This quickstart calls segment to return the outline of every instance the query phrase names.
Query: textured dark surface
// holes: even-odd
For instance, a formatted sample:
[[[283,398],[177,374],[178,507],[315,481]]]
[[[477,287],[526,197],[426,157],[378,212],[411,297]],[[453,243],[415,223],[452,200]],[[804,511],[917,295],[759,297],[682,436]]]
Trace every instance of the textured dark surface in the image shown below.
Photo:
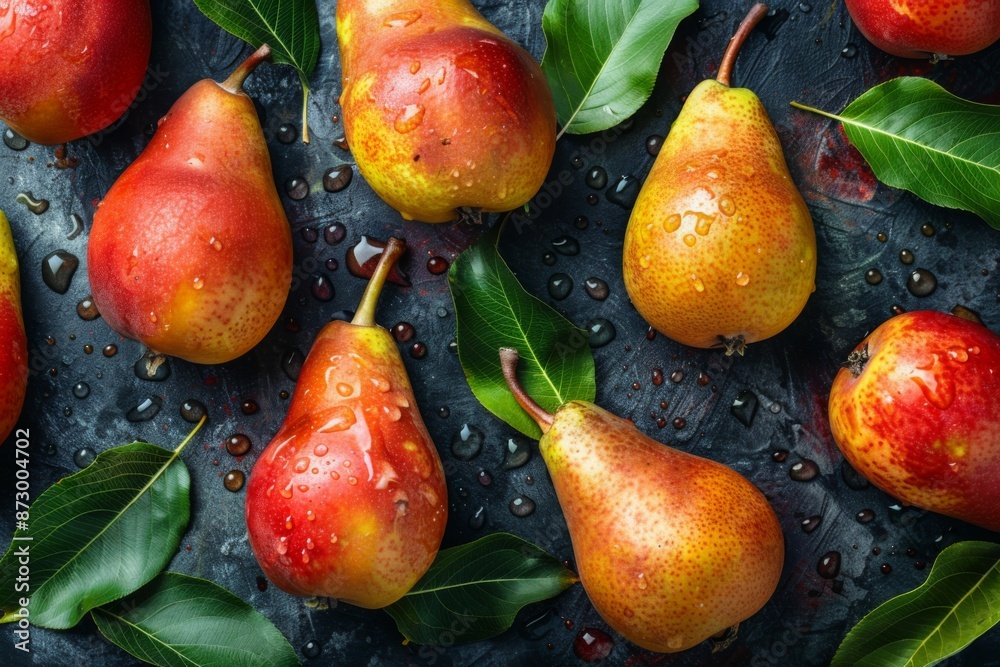
[[[1000,44],[976,56],[935,64],[894,59],[871,48],[852,25],[842,3],[773,3],[779,11],[747,40],[733,82],[757,91],[779,131],[793,176],[810,204],[819,242],[817,289],[802,315],[786,332],[734,359],[646,336],[647,327],[629,304],[621,279],[620,252],[628,213],[600,192],[597,206],[586,203],[585,173],[569,164],[581,148],[591,151],[585,165],[605,167],[613,185],[623,173],[643,178],[652,164],[645,138],[666,133],[685,96],[701,78],[712,75],[735,24],[749,5],[709,0],[678,31],[653,94],[626,131],[561,139],[550,178],[567,169],[574,180],[532,226],[506,232],[501,248],[529,292],[545,297],[551,273],[569,273],[576,286],[557,306],[581,326],[593,317],[607,317],[617,328],[617,339],[596,351],[599,402],[660,441],[732,465],[768,494],[786,532],[787,554],[782,582],[768,606],[741,626],[737,642],[713,656],[707,643],[680,655],[652,656],[616,636],[608,664],[747,665],[828,663],[845,632],[875,605],[922,582],[927,573],[914,567],[957,540],[996,537],[957,521],[914,510],[892,511],[893,499],[875,489],[853,490],[845,482],[825,414],[826,395],[839,362],[862,336],[891,315],[891,307],[950,309],[959,303],[979,311],[991,328],[1000,325],[998,294],[1000,234],[972,215],[936,208],[878,184],[834,123],[789,108],[792,99],[836,112],[870,86],[901,74],[927,74],[961,97],[1000,103]],[[310,103],[312,144],[281,144],[275,136],[282,123],[298,124],[299,88],[292,69],[264,65],[249,81],[270,145],[279,192],[293,176],[307,180],[311,194],[299,202],[282,195],[293,229],[298,277],[284,316],[254,352],[221,367],[201,367],[171,360],[172,376],[160,384],[137,379],[131,368],[143,349],[113,333],[101,319],[87,323],[76,315],[76,303],[89,294],[85,264],[86,232],[68,241],[74,213],[89,227],[96,204],[148,140],[147,130],[196,79],[225,77],[250,50],[203,18],[189,0],[156,0],[152,82],[121,127],[93,142],[79,141],[68,148],[80,165],[64,171],[51,167],[54,149],[33,145],[19,154],[0,145],[0,204],[10,218],[20,254],[32,374],[21,426],[32,430],[32,495],[74,470],[73,453],[84,445],[98,451],[138,439],[173,447],[190,429],[178,412],[183,401],[196,398],[209,407],[210,422],[183,454],[192,475],[192,522],[170,569],[215,580],[251,603],[273,621],[299,651],[310,640],[322,645],[322,656],[305,664],[577,665],[572,639],[585,626],[608,630],[578,587],[522,613],[512,630],[491,641],[433,649],[405,646],[387,614],[342,605],[320,611],[272,587],[258,591],[259,569],[246,542],[242,494],[225,491],[221,476],[233,468],[247,472],[280,423],[294,382],[281,370],[281,355],[294,348],[306,353],[315,334],[335,311],[354,308],[365,283],[345,271],[345,252],[363,235],[402,234],[411,248],[402,264],[413,280],[412,288],[387,287],[377,317],[384,326],[410,321],[429,353],[417,361],[401,346],[425,420],[446,461],[452,435],[468,422],[487,433],[482,455],[468,462],[455,461],[449,484],[452,511],[445,545],[464,543],[490,531],[507,530],[538,544],[560,558],[572,558],[568,535],[540,456],[515,470],[501,470],[502,451],[513,432],[476,403],[449,348],[455,324],[446,279],[425,269],[430,255],[451,258],[479,234],[470,228],[403,223],[358,177],[342,193],[323,192],[322,173],[352,158],[331,143],[342,134],[336,101],[340,85],[332,2],[321,2],[323,49]],[[33,630],[34,665],[131,665],[136,661],[103,640],[87,620],[69,632]],[[540,0],[476,2],[485,16],[540,58],[544,48]],[[80,256],[82,264],[67,294],[60,296],[42,284],[41,258],[60,248]],[[1000,632],[991,631],[949,665],[999,664]],[[13,446],[0,448],[0,505],[9,519],[13,503]],[[940,282],[932,296],[917,299],[906,292],[906,276],[915,267],[930,269]],[[348,237],[339,245],[305,241],[300,231],[334,222],[345,224]],[[761,404],[749,429],[729,413],[735,396],[749,388]],[[581,253],[547,266],[541,257],[563,233],[580,240]],[[151,395],[163,399],[163,410],[149,423],[129,423],[124,414]],[[330,275],[337,294],[325,304],[310,296],[309,279],[316,271]],[[221,448],[228,436],[242,432],[254,441],[251,453],[239,462]],[[829,550],[842,553],[841,576],[832,582],[817,575],[817,562]],[[821,474],[806,483],[790,479],[789,468],[804,457],[817,462]],[[13,200],[24,190],[51,201],[50,209],[38,217]],[[535,499],[538,510],[524,519],[512,516],[507,503],[521,493]],[[592,275],[607,280],[612,295],[601,303],[587,296],[583,283]],[[683,381],[653,384],[653,369],[684,372]],[[0,663],[18,659],[10,640],[0,641]],[[876,266],[885,276],[880,285],[867,285],[864,272]],[[75,399],[71,388],[82,380],[92,387],[87,399]],[[824,518],[808,535],[799,524],[814,514]],[[0,521],[0,542],[9,542],[13,520]],[[485,507],[485,526],[473,530],[469,518]],[[861,509],[874,509],[875,519],[863,525],[854,518]],[[239,406],[248,399],[260,404],[258,413],[245,416]],[[912,267],[899,262],[904,247],[917,256]],[[778,448],[791,452],[782,464],[771,459]],[[115,357],[100,354],[108,343],[119,346]],[[481,469],[492,474],[492,485],[479,484]],[[322,264],[335,257],[341,268],[329,272]],[[573,225],[581,214],[590,220],[583,231]],[[525,625],[551,607],[548,620]],[[928,238],[920,230],[927,222],[937,231]]]

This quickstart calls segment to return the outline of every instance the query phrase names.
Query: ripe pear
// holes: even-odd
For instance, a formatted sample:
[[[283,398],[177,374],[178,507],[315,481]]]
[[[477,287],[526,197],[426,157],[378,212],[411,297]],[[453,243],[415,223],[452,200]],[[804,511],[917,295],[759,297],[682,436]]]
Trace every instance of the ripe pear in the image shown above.
[[[567,523],[580,580],[597,611],[609,625],[638,646],[661,653],[685,650],[755,614],[776,590],[784,559],[783,535],[776,516],[763,495],[743,477],[724,465],[661,445],[639,432],[632,423],[587,402],[570,401],[549,415],[528,396],[516,379],[517,351],[501,349],[503,372],[518,403],[536,420],[544,433],[539,445]]]
[[[11,229],[5,215],[0,210],[0,341],[5,342],[0,348],[0,444],[7,438],[19,417],[25,397],[28,374],[28,351],[22,313],[18,262]]]
[[[373,322],[377,300],[392,265],[405,249],[403,242],[390,238],[352,322],[334,321],[323,327],[303,365],[288,413],[278,433],[256,461],[247,489],[246,516],[250,544],[264,573],[282,590],[300,596],[328,596],[365,608],[383,608],[401,598],[430,567],[439,549],[447,518],[447,493],[443,467],[434,444],[422,420],[403,362],[391,334]]]
[[[0,118],[18,133],[31,141],[43,144],[59,144],[86,136],[109,126],[129,108],[141,87],[147,68],[151,47],[152,27],[149,0],[30,0],[0,2]]]
[[[340,45],[343,82],[340,99],[346,138],[360,171],[373,190],[405,218],[429,222],[448,222],[457,218],[457,209],[470,208],[491,212],[514,210],[529,200],[542,185],[555,151],[556,119],[552,96],[539,65],[520,47],[482,17],[468,0],[340,0],[337,4],[337,32]]]
[[[935,311],[913,311],[888,319],[858,345],[833,381],[829,401],[830,428],[836,443],[851,465],[875,485],[902,501],[1000,532],[1000,419],[994,401],[1000,390],[1000,337],[978,322]]]
[[[153,351],[204,364],[222,363],[243,355],[261,340],[281,314],[291,283],[292,249],[289,225],[273,180],[269,154],[253,102],[241,89],[245,78],[270,52],[266,45],[251,56],[222,84],[207,79],[194,84],[168,111],[147,148],[117,180],[95,212],[88,247],[88,268],[94,301],[108,324],[122,335],[140,341]]]
[[[955,0],[949,3],[938,0],[846,0],[846,5],[856,26],[869,41],[880,49],[894,55],[909,58],[943,58],[974,53],[988,47],[1000,39],[1000,0]]]
[[[792,181],[776,133],[761,102],[751,90],[729,88],[730,73],[743,40],[768,9],[759,3],[751,10],[727,48],[716,80],[704,80],[690,93],[643,186],[628,223],[623,250],[624,285],[641,315],[660,332],[683,344],[703,348],[724,346],[728,354],[743,352],[744,344],[768,338],[785,329],[800,313],[813,289],[816,269],[816,236],[806,204]]]

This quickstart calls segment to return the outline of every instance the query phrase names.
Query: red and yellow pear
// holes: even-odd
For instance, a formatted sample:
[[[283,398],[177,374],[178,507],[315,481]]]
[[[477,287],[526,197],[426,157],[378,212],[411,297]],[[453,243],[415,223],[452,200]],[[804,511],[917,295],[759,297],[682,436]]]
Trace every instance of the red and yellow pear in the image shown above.
[[[361,173],[374,191],[405,218],[429,222],[455,221],[461,209],[471,208],[493,213],[516,209],[533,197],[544,181],[555,150],[556,120],[553,98],[539,65],[519,46],[482,17],[468,0],[340,0],[337,4],[337,32],[340,45],[343,85],[340,97],[346,138]]]
[[[894,55],[909,58],[938,58],[971,54],[986,48],[1000,39],[1000,0],[846,0],[846,5],[856,26],[869,41],[880,49]]]
[[[20,415],[26,392],[28,373],[28,352],[21,305],[19,266],[12,234],[7,218],[0,211],[0,341],[4,341],[0,348],[0,443],[10,434]]]

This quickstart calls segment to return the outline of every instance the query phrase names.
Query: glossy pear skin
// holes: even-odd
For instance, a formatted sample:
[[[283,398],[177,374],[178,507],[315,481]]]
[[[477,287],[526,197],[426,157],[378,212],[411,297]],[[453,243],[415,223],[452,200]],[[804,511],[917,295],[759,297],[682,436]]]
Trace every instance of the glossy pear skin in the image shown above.
[[[0,118],[18,133],[31,141],[43,144],[59,144],[83,137],[109,126],[129,108],[142,84],[150,56],[152,28],[149,0],[16,0],[0,4]]]
[[[340,0],[337,4],[337,28],[343,77],[341,100],[346,137],[359,169],[373,190],[404,217],[431,223],[456,220],[458,207],[474,207],[490,212],[513,210],[527,202],[541,187],[554,154],[556,119],[551,92],[538,64],[520,47],[483,18],[467,0],[381,0]]]
[[[212,80],[197,82],[178,100],[163,119],[149,145],[115,183],[95,213],[88,248],[88,269],[94,300],[108,324],[122,335],[140,341],[154,351],[197,363],[216,364],[235,359],[257,345],[279,317],[291,283],[292,251],[289,225],[274,184],[268,151],[252,100],[243,93],[231,93]]]
[[[682,651],[753,615],[766,603],[777,586],[784,558],[783,535],[776,516],[762,494],[742,476],[722,464],[666,447],[641,434],[632,424],[589,403],[572,401],[556,411],[553,425],[538,443],[565,516],[581,581],[596,610],[614,629],[639,646],[657,652]]]
[[[855,24],[865,37],[880,49],[894,55],[910,58],[927,58],[934,54],[953,56],[970,54],[986,48],[1000,39],[1000,0],[846,0],[847,7]]]
[[[28,359],[27,344],[22,315],[18,263],[12,234],[6,216],[0,211],[0,343],[0,418],[0,442],[4,441],[11,432],[20,414],[25,397],[28,374]]]
[[[301,596],[329,596],[365,608],[382,608],[401,598],[431,566],[439,548],[447,519],[447,492],[442,464],[419,413],[406,371],[391,335],[383,329],[335,321],[323,328],[300,372],[293,400],[283,425],[256,463],[247,488],[246,516],[251,547],[267,577],[284,591]]]
[[[790,177],[779,140],[760,100],[748,89],[734,89],[708,79],[693,89],[677,118],[640,193],[628,224],[623,249],[623,270],[626,289],[641,315],[658,330],[678,342],[702,349],[720,345],[721,338],[743,337],[745,343],[766,339],[785,329],[800,313],[813,289],[816,270],[816,239],[808,209]]]
[[[896,316],[883,323],[855,349],[860,352],[867,346],[868,359],[858,377],[845,367],[834,378],[829,401],[830,426],[835,440],[848,462],[875,485],[899,500],[1000,532],[1000,421],[994,401],[1000,393],[1000,338],[981,324],[936,311],[915,311]]]

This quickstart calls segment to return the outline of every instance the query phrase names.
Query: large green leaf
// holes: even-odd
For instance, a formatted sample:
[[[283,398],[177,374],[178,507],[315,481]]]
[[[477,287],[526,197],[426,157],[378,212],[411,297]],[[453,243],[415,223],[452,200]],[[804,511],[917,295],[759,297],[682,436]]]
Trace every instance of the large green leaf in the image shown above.
[[[161,667],[217,666],[222,667],[285,667],[299,664],[294,651],[288,642],[269,620],[231,592],[207,580],[167,571],[132,595],[121,601],[94,609],[91,614],[99,630],[106,638],[139,659]]]
[[[839,116],[792,102],[793,106],[814,112],[842,122],[846,135],[868,161],[877,177],[888,185],[908,190],[930,203],[974,212],[995,228],[1000,228],[1000,107],[970,102],[952,95],[935,83],[919,77],[901,77],[874,87],[855,100]]]
[[[503,377],[498,354],[499,347],[510,347],[518,350],[521,358],[519,376],[528,393],[546,410],[553,411],[569,400],[593,401],[596,391],[594,361],[585,332],[577,328],[546,304],[526,292],[499,254],[496,245],[499,235],[499,227],[460,255],[450,268],[449,279],[456,312],[458,355],[472,392],[487,409],[524,434],[535,439],[541,438],[540,428],[515,401]]]
[[[553,597],[577,581],[577,577],[557,560],[534,545],[508,533],[495,533],[465,545],[442,550],[429,570],[403,598],[385,609],[395,620],[400,631],[408,640],[420,644],[446,644],[477,641],[498,635],[510,627],[518,611],[525,605]]]
[[[629,117],[650,97],[663,55],[680,21],[698,8],[698,0],[549,0],[544,12],[542,24],[548,45],[541,65],[553,93],[558,119],[564,133],[581,134],[605,130]]]
[[[306,113],[309,91],[308,79],[317,64],[321,46],[320,39],[318,11],[314,0],[194,0],[197,7],[211,20],[228,32],[256,47],[266,43],[271,47],[275,62],[289,64],[297,69],[303,89],[303,141],[309,143]]]
[[[1000,544],[966,541],[948,547],[938,556],[926,581],[918,588],[887,601],[863,618],[846,637],[835,656],[831,667],[865,666],[876,667],[921,667],[934,664],[958,652],[1000,621]]]
[[[145,443],[133,443],[102,452],[88,468],[63,479],[46,490],[31,504],[27,524],[16,531],[10,548],[0,561],[0,622],[16,622],[20,597],[30,597],[30,620],[33,625],[62,629],[74,626],[87,611],[131,593],[155,577],[174,555],[189,519],[189,472],[176,452]],[[28,590],[16,590],[23,549],[29,550]]]

